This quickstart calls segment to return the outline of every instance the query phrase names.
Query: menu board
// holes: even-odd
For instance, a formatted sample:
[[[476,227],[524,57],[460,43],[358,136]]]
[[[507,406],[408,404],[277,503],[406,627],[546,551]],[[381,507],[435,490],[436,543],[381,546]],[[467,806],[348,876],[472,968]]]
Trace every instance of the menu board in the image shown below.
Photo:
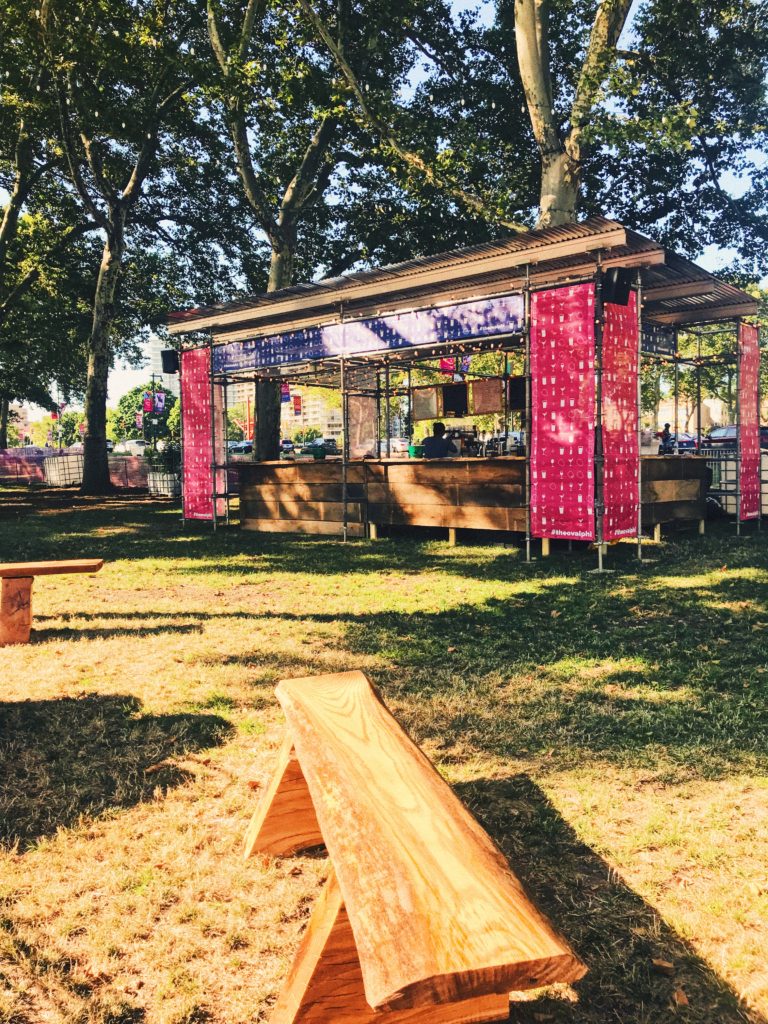
[[[739,488],[740,496],[739,519],[744,520],[757,518],[760,513],[761,484],[760,476],[759,381],[760,355],[759,348],[759,332],[757,327],[742,323],[739,327],[738,349],[739,363],[739,429],[740,461]]]
[[[531,532],[538,537],[593,540],[595,535],[594,476],[595,380],[594,284],[587,283],[534,292],[531,298],[531,379],[532,401],[531,464]]]
[[[414,388],[411,393],[412,399],[412,417],[414,421],[435,419],[442,415],[442,404],[440,400],[442,396],[442,387],[428,387]]]
[[[471,398],[471,410],[474,415],[483,415],[501,413],[504,407],[503,394],[503,382],[501,378],[488,378],[470,382]]]
[[[609,541],[637,534],[640,496],[638,475],[639,465],[638,421],[638,330],[636,293],[632,291],[627,305],[605,303],[602,357],[603,370],[602,379],[603,495],[604,514],[602,539]]]

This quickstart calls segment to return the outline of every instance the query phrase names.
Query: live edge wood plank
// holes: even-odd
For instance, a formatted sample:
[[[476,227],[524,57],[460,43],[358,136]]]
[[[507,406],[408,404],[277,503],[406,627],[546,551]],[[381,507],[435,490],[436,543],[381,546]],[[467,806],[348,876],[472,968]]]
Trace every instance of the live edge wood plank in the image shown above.
[[[469,1024],[509,1019],[509,995],[483,996],[452,1004],[393,1011],[374,1011],[366,1001],[360,964],[352,931],[335,874],[332,867],[328,879],[317,901],[286,981],[270,1017],[270,1024],[395,1024]]]
[[[401,730],[362,672],[283,681],[276,689],[336,874],[360,961],[366,1000],[373,1009],[402,1010],[578,980],[586,970],[569,946],[531,902],[499,850],[423,754]]]

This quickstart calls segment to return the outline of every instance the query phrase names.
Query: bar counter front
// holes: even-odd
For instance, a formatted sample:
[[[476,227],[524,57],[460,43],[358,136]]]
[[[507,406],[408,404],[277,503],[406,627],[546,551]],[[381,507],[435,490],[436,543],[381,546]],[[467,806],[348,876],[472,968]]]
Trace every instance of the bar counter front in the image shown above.
[[[502,455],[495,458],[454,458],[442,460],[368,460],[347,462],[346,475],[348,537],[375,535],[378,527],[388,525],[520,532],[526,532],[526,458]],[[344,518],[343,467],[340,461],[289,461],[240,463],[240,527],[253,531],[341,535]],[[704,520],[707,482],[706,460],[693,456],[661,456],[641,459],[644,528],[675,519]]]

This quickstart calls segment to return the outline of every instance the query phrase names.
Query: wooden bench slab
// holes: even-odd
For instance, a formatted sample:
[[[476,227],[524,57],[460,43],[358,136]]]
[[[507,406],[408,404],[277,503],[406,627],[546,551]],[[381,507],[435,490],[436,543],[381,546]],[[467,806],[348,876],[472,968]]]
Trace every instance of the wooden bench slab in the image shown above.
[[[276,691],[287,721],[288,735],[276,776],[250,828],[246,851],[290,852],[324,838],[334,870],[328,886],[338,886],[338,897],[326,893],[317,910],[321,916],[334,904],[335,926],[312,919],[307,935],[324,934],[325,949],[338,939],[340,907],[353,937],[368,1011],[383,1020],[410,1021],[413,1008],[443,1006],[440,1014],[422,1011],[412,1018],[425,1021],[506,1020],[508,992],[578,980],[587,969],[528,897],[499,849],[391,715],[364,674],[351,672],[328,676],[282,681]],[[318,979],[318,941],[306,939],[272,1018],[274,1022],[361,1021],[369,1018],[342,1011],[338,1000],[329,1016],[312,1010],[324,975]],[[307,788],[301,797],[301,775]]]
[[[38,562],[0,563],[0,578],[17,578],[68,573],[80,573],[95,572],[102,568],[104,559],[80,559],[78,560],[63,560]]]

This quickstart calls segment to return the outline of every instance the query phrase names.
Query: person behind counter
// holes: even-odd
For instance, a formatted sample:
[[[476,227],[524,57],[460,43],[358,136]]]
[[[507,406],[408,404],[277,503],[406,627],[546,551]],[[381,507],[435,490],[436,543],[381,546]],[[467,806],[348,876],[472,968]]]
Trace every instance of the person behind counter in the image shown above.
[[[458,450],[452,440],[445,437],[446,430],[445,425],[441,422],[436,422],[433,427],[433,436],[425,438],[423,444],[423,458],[428,459],[438,459],[451,457],[459,454]]]

